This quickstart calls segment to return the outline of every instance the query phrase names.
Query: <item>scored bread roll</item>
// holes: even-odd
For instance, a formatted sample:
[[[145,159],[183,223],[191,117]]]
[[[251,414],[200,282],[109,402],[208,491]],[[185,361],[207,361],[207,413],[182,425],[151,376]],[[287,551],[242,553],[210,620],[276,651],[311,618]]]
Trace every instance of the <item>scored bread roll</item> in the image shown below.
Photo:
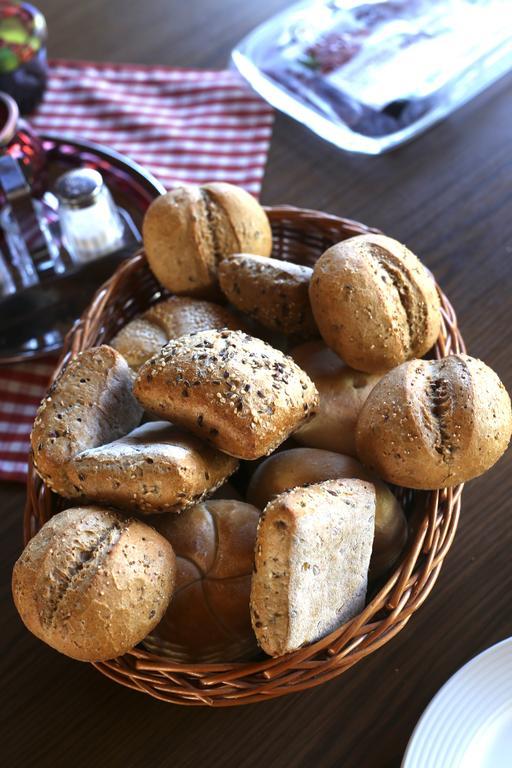
[[[253,459],[270,453],[313,413],[317,403],[317,391],[307,375],[287,356],[260,340],[238,331],[214,330],[181,337],[168,343],[157,356],[150,360],[139,370],[134,386],[135,395],[146,409],[193,432],[222,451],[238,458]]]
[[[296,488],[277,497],[266,507],[258,526],[254,572],[251,589],[251,618],[259,645],[269,656],[279,656],[293,651],[324,636],[360,612],[364,608],[367,585],[367,576],[374,532],[375,492],[372,484],[359,480],[331,480],[304,488]]]
[[[228,256],[222,260],[218,268],[219,284],[224,294],[235,307],[255,319],[265,327],[289,335],[296,335],[307,338],[318,334],[310,305],[308,290],[312,272],[311,268],[280,260],[242,253],[237,253]]]
[[[370,579],[375,580],[387,573],[395,563],[403,550],[407,539],[407,520],[399,502],[389,488],[356,460],[351,457],[319,449],[307,448],[294,448],[273,455],[264,460],[255,471],[249,483],[246,496],[248,501],[263,510],[269,502],[280,494],[291,489],[333,479],[359,479],[371,482],[374,486],[376,499],[375,520],[375,531],[370,566]]]
[[[179,512],[198,501],[221,485],[238,468],[237,460],[207,445],[195,436],[188,433],[167,422],[147,422],[114,442],[81,452],[71,461],[69,476],[74,485],[86,500],[106,503],[125,510],[147,514],[158,512]]]
[[[157,625],[166,610],[172,595],[175,578],[175,558],[171,545],[152,528],[136,520],[127,519],[113,511],[96,507],[78,507],[63,511],[51,518],[30,541],[14,566],[12,588],[15,605],[24,623],[33,634],[53,648],[70,657],[85,661],[97,661],[115,658],[133,648]]]
[[[368,395],[382,376],[378,374],[368,374],[352,369],[321,341],[309,341],[291,350],[290,354],[298,365],[309,375],[319,392],[319,404],[316,415],[294,433],[294,438],[298,443],[314,448],[323,449],[356,456],[355,434],[358,415]]]
[[[356,439],[358,453],[362,461],[389,482],[409,488],[432,490],[463,483],[485,472],[499,459],[506,449],[511,436],[512,418],[510,398],[496,373],[481,361],[462,353],[437,360],[416,360],[405,363],[385,375],[370,394],[359,416]]]
[[[122,328],[110,343],[112,347],[118,350],[125,358],[131,368],[135,370],[159,351],[171,339],[184,335],[213,328],[241,329],[243,324],[235,315],[226,308],[213,302],[187,297],[173,296],[156,304]]]
[[[209,500],[189,508],[181,516],[164,515],[154,520],[155,526],[172,545],[177,557],[177,573],[175,595],[161,622],[145,641],[146,647],[159,654],[164,653],[184,662],[200,662],[232,661],[253,657],[258,651],[256,641],[251,625],[249,606],[250,589],[254,558],[254,550],[259,512],[255,507],[237,500]]]
[[[416,256],[402,244],[384,235],[366,234],[350,238],[329,248],[316,263],[310,285],[310,298],[314,316],[320,333],[328,346],[353,368],[371,373],[386,371],[409,359],[423,356],[435,343],[439,335],[441,319],[439,296],[433,278]]]
[[[68,472],[71,460],[80,452],[112,441],[126,434],[141,422],[142,409],[133,396],[131,371],[121,354],[108,346],[104,345],[83,351],[69,362],[52,386],[38,409],[31,435],[31,442],[35,469],[47,485],[54,491],[68,498],[80,497],[81,489],[75,486]]]
[[[221,259],[231,253],[245,251],[269,257],[272,246],[272,237],[269,221],[263,209],[251,195],[239,187],[224,183],[210,183],[199,186],[187,185],[170,191],[153,201],[147,211],[143,223],[143,240],[150,268],[163,286],[174,293],[210,297],[218,294],[217,267]]]

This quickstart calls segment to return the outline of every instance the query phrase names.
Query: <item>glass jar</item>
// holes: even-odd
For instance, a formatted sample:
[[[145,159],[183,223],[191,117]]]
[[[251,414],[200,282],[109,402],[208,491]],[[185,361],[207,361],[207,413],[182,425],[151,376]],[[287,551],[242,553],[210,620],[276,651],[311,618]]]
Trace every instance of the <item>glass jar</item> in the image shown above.
[[[85,167],[66,172],[59,178],[53,188],[59,202],[58,211],[63,243],[75,263],[85,263],[118,250],[125,245],[125,228],[123,220],[100,173],[94,169]]]
[[[2,2],[0,6],[0,90],[11,95],[17,103],[21,114],[32,113],[42,99],[47,84],[47,28],[44,16],[38,9],[28,3]]]

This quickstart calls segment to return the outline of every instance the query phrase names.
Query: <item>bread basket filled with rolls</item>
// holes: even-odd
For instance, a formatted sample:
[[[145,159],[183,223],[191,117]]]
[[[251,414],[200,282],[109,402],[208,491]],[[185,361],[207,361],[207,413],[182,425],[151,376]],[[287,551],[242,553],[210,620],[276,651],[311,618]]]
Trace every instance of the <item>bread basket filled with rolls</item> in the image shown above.
[[[249,194],[226,183],[179,187],[152,202],[143,224],[144,250],[125,262],[98,291],[86,312],[70,331],[50,389],[35,418],[25,514],[25,548],[13,570],[13,597],[26,628],[51,647],[75,659],[87,661],[116,682],[168,702],[189,705],[230,706],[253,703],[304,690],[334,678],[392,639],[407,623],[432,590],[457,528],[463,484],[488,470],[507,449],[512,423],[510,399],[497,375],[486,364],[467,355],[452,306],[420,259],[403,244],[365,225],[321,212],[284,206],[262,208]]]

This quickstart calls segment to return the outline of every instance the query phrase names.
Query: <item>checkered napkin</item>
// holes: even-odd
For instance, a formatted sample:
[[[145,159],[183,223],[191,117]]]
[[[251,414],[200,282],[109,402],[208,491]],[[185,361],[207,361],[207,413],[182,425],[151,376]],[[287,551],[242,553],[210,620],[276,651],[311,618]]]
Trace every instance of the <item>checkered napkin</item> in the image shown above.
[[[272,113],[269,107],[242,82],[238,74],[232,71],[201,71],[129,65],[60,61],[52,61],[48,88],[43,103],[30,121],[37,131],[66,135],[107,145],[127,155],[148,169],[168,188],[181,183],[200,183],[215,180],[236,184],[257,195],[261,185],[272,128]],[[0,367],[0,479],[23,481],[26,475],[30,431],[36,409],[44,393],[56,358],[52,357],[17,365]]]

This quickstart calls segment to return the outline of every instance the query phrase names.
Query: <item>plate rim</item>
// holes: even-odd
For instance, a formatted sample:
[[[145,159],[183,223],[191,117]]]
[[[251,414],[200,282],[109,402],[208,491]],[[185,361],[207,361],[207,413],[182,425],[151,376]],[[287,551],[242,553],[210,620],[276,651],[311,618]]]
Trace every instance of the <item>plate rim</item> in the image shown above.
[[[451,675],[436,693],[426,706],[418,720],[411,734],[399,768],[425,768],[426,764],[411,762],[411,760],[416,760],[415,750],[420,742],[419,737],[432,716],[437,710],[440,701],[446,695],[446,691],[451,689],[457,686],[460,680],[466,676],[469,670],[473,670],[480,665],[484,661],[498,652],[503,648],[509,646],[512,648],[512,635],[495,643],[482,651],[471,658]],[[451,768],[447,764],[446,768]]]

